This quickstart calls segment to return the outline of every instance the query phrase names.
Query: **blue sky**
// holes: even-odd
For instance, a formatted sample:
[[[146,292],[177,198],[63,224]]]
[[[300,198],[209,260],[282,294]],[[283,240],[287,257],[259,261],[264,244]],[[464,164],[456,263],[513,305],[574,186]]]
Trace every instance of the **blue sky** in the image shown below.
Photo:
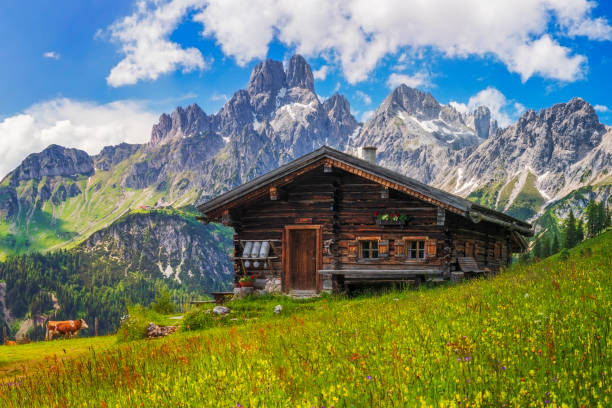
[[[347,97],[356,118],[363,121],[400,82],[431,92],[441,103],[455,102],[457,107],[470,110],[479,104],[488,104],[503,125],[511,123],[526,109],[540,109],[579,96],[596,106],[602,123],[612,124],[612,87],[609,76],[612,71],[612,4],[601,1],[574,0],[454,1],[432,0],[424,2],[394,0],[375,2],[361,0],[347,1],[231,0],[63,1],[55,2],[6,0],[0,11],[0,61],[0,161],[0,177],[31,152],[38,151],[53,142],[85,149],[93,155],[104,145],[122,141],[141,142],[147,139],[152,124],[161,112],[170,112],[176,106],[197,102],[207,113],[215,113],[235,91],[246,86],[252,67],[263,57],[286,61],[295,51],[304,54],[316,73],[315,90],[324,98],[337,91]]]

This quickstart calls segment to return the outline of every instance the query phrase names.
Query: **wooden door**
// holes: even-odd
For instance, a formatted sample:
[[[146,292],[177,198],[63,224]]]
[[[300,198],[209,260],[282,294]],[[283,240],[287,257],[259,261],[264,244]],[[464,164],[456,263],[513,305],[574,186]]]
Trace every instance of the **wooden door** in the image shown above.
[[[289,289],[302,290],[317,290],[317,281],[316,277],[317,269],[317,231],[314,229],[289,229],[288,251],[289,259],[288,265]]]

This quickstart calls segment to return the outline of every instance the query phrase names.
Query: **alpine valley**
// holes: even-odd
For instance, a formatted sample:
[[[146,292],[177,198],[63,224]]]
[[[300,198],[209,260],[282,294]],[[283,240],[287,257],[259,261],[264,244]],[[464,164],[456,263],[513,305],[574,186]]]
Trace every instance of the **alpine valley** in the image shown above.
[[[195,104],[162,115],[152,127],[150,142],[140,145],[124,144],[106,147],[94,157],[80,150],[54,145],[30,155],[0,182],[0,257],[34,251],[65,249],[121,261],[126,271],[138,268],[150,277],[205,290],[228,287],[233,272],[230,260],[232,230],[216,225],[203,225],[196,220],[195,205],[324,145],[357,155],[363,145],[377,146],[379,164],[448,191],[536,224],[536,230],[557,233],[557,221],[571,210],[579,216],[589,200],[609,201],[612,184],[612,128],[600,123],[593,107],[579,97],[540,111],[527,110],[513,125],[502,129],[491,117],[490,109],[482,105],[471,113],[460,112],[452,106],[439,104],[432,94],[402,85],[391,92],[366,123],[360,123],[352,116],[348,100],[338,93],[322,101],[315,91],[312,69],[300,55],[292,56],[285,68],[280,61],[267,60],[255,66],[246,89],[237,91],[216,114],[208,114]]]

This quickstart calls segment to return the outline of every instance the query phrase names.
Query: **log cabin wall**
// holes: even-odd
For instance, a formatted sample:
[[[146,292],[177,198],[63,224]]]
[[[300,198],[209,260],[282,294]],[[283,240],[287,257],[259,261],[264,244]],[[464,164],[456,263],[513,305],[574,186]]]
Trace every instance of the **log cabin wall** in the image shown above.
[[[378,184],[363,178],[345,173],[341,179],[341,189],[342,195],[339,201],[337,221],[338,257],[342,269],[372,269],[378,267],[386,269],[431,268],[442,269],[444,265],[444,256],[450,243],[442,225],[438,225],[438,211],[436,206],[430,204],[394,190],[386,190]],[[409,259],[405,248],[408,238],[424,241],[429,245],[425,259]],[[378,240],[380,253],[377,259],[365,259],[360,256],[360,239],[371,238]],[[375,211],[380,214],[395,213],[408,216],[410,220],[404,225],[379,225],[376,221]]]
[[[447,218],[447,226],[452,243],[452,258],[451,263],[456,263],[456,257],[473,256],[481,269],[487,267],[492,270],[497,271],[499,267],[507,265],[511,262],[512,252],[509,231],[503,228],[493,224],[485,222],[475,223],[463,217],[454,214],[450,214]]]
[[[277,257],[265,268],[248,269],[247,273],[280,280],[283,269],[282,261],[284,230],[286,225],[320,225],[322,245],[321,268],[327,270],[358,269],[435,269],[447,277],[453,269],[458,256],[466,256],[466,242],[473,247],[473,256],[481,267],[507,264],[511,256],[509,233],[504,229],[485,222],[476,224],[465,218],[398,191],[386,189],[377,183],[336,168],[325,168],[321,166],[297,178],[288,185],[270,192],[257,201],[230,210],[231,222],[236,231],[234,238],[236,256],[240,256],[242,249],[240,242],[246,240],[275,240],[271,256]],[[380,225],[376,223],[375,211],[382,213],[399,213],[410,217],[406,225]],[[410,237],[427,242],[425,259],[410,259],[407,255],[406,246]],[[360,241],[366,238],[376,239],[380,253],[377,259],[365,259],[360,256]],[[235,281],[243,275],[241,262],[235,261]],[[323,282],[322,289],[329,289],[330,282]]]
[[[282,279],[281,273],[283,269],[282,258],[284,249],[283,234],[286,225],[321,225],[321,241],[329,243],[333,237],[335,187],[334,182],[335,178],[324,173],[322,166],[298,178],[289,185],[277,190],[273,200],[269,194],[259,201],[232,211],[232,223],[236,231],[234,238],[235,253],[238,257],[242,250],[240,244],[240,240],[275,240],[274,250],[272,255],[277,258],[270,262],[270,268],[249,268],[246,273],[263,276],[268,279],[273,278]],[[328,255],[329,251],[326,247],[323,251],[322,261],[325,267],[333,266],[333,258]],[[236,283],[243,274],[241,262],[235,261],[235,277]]]

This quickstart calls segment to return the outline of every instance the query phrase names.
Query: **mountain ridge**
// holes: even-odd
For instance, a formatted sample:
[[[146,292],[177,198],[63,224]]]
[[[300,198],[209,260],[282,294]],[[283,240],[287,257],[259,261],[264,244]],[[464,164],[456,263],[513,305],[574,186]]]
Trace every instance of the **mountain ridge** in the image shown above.
[[[607,175],[612,161],[612,131],[599,121],[593,107],[579,98],[538,111],[527,111],[512,125],[500,130],[488,107],[480,106],[470,113],[461,113],[451,105],[441,105],[431,93],[401,85],[392,91],[366,123],[359,123],[351,113],[349,100],[337,93],[322,101],[315,92],[312,70],[303,57],[296,55],[289,60],[286,69],[280,61],[264,60],[254,67],[246,89],[236,91],[217,113],[207,114],[196,103],[162,114],[152,128],[150,140],[140,145],[124,143],[103,148],[100,153],[91,156],[82,151],[53,146],[31,155],[0,182],[0,234],[8,237],[0,241],[0,252],[16,252],[78,245],[98,231],[104,231],[122,216],[141,206],[179,208],[204,201],[324,145],[358,155],[363,145],[377,145],[379,164],[424,182],[524,219],[532,219],[545,210],[545,205],[584,185],[599,183],[612,184]]]

